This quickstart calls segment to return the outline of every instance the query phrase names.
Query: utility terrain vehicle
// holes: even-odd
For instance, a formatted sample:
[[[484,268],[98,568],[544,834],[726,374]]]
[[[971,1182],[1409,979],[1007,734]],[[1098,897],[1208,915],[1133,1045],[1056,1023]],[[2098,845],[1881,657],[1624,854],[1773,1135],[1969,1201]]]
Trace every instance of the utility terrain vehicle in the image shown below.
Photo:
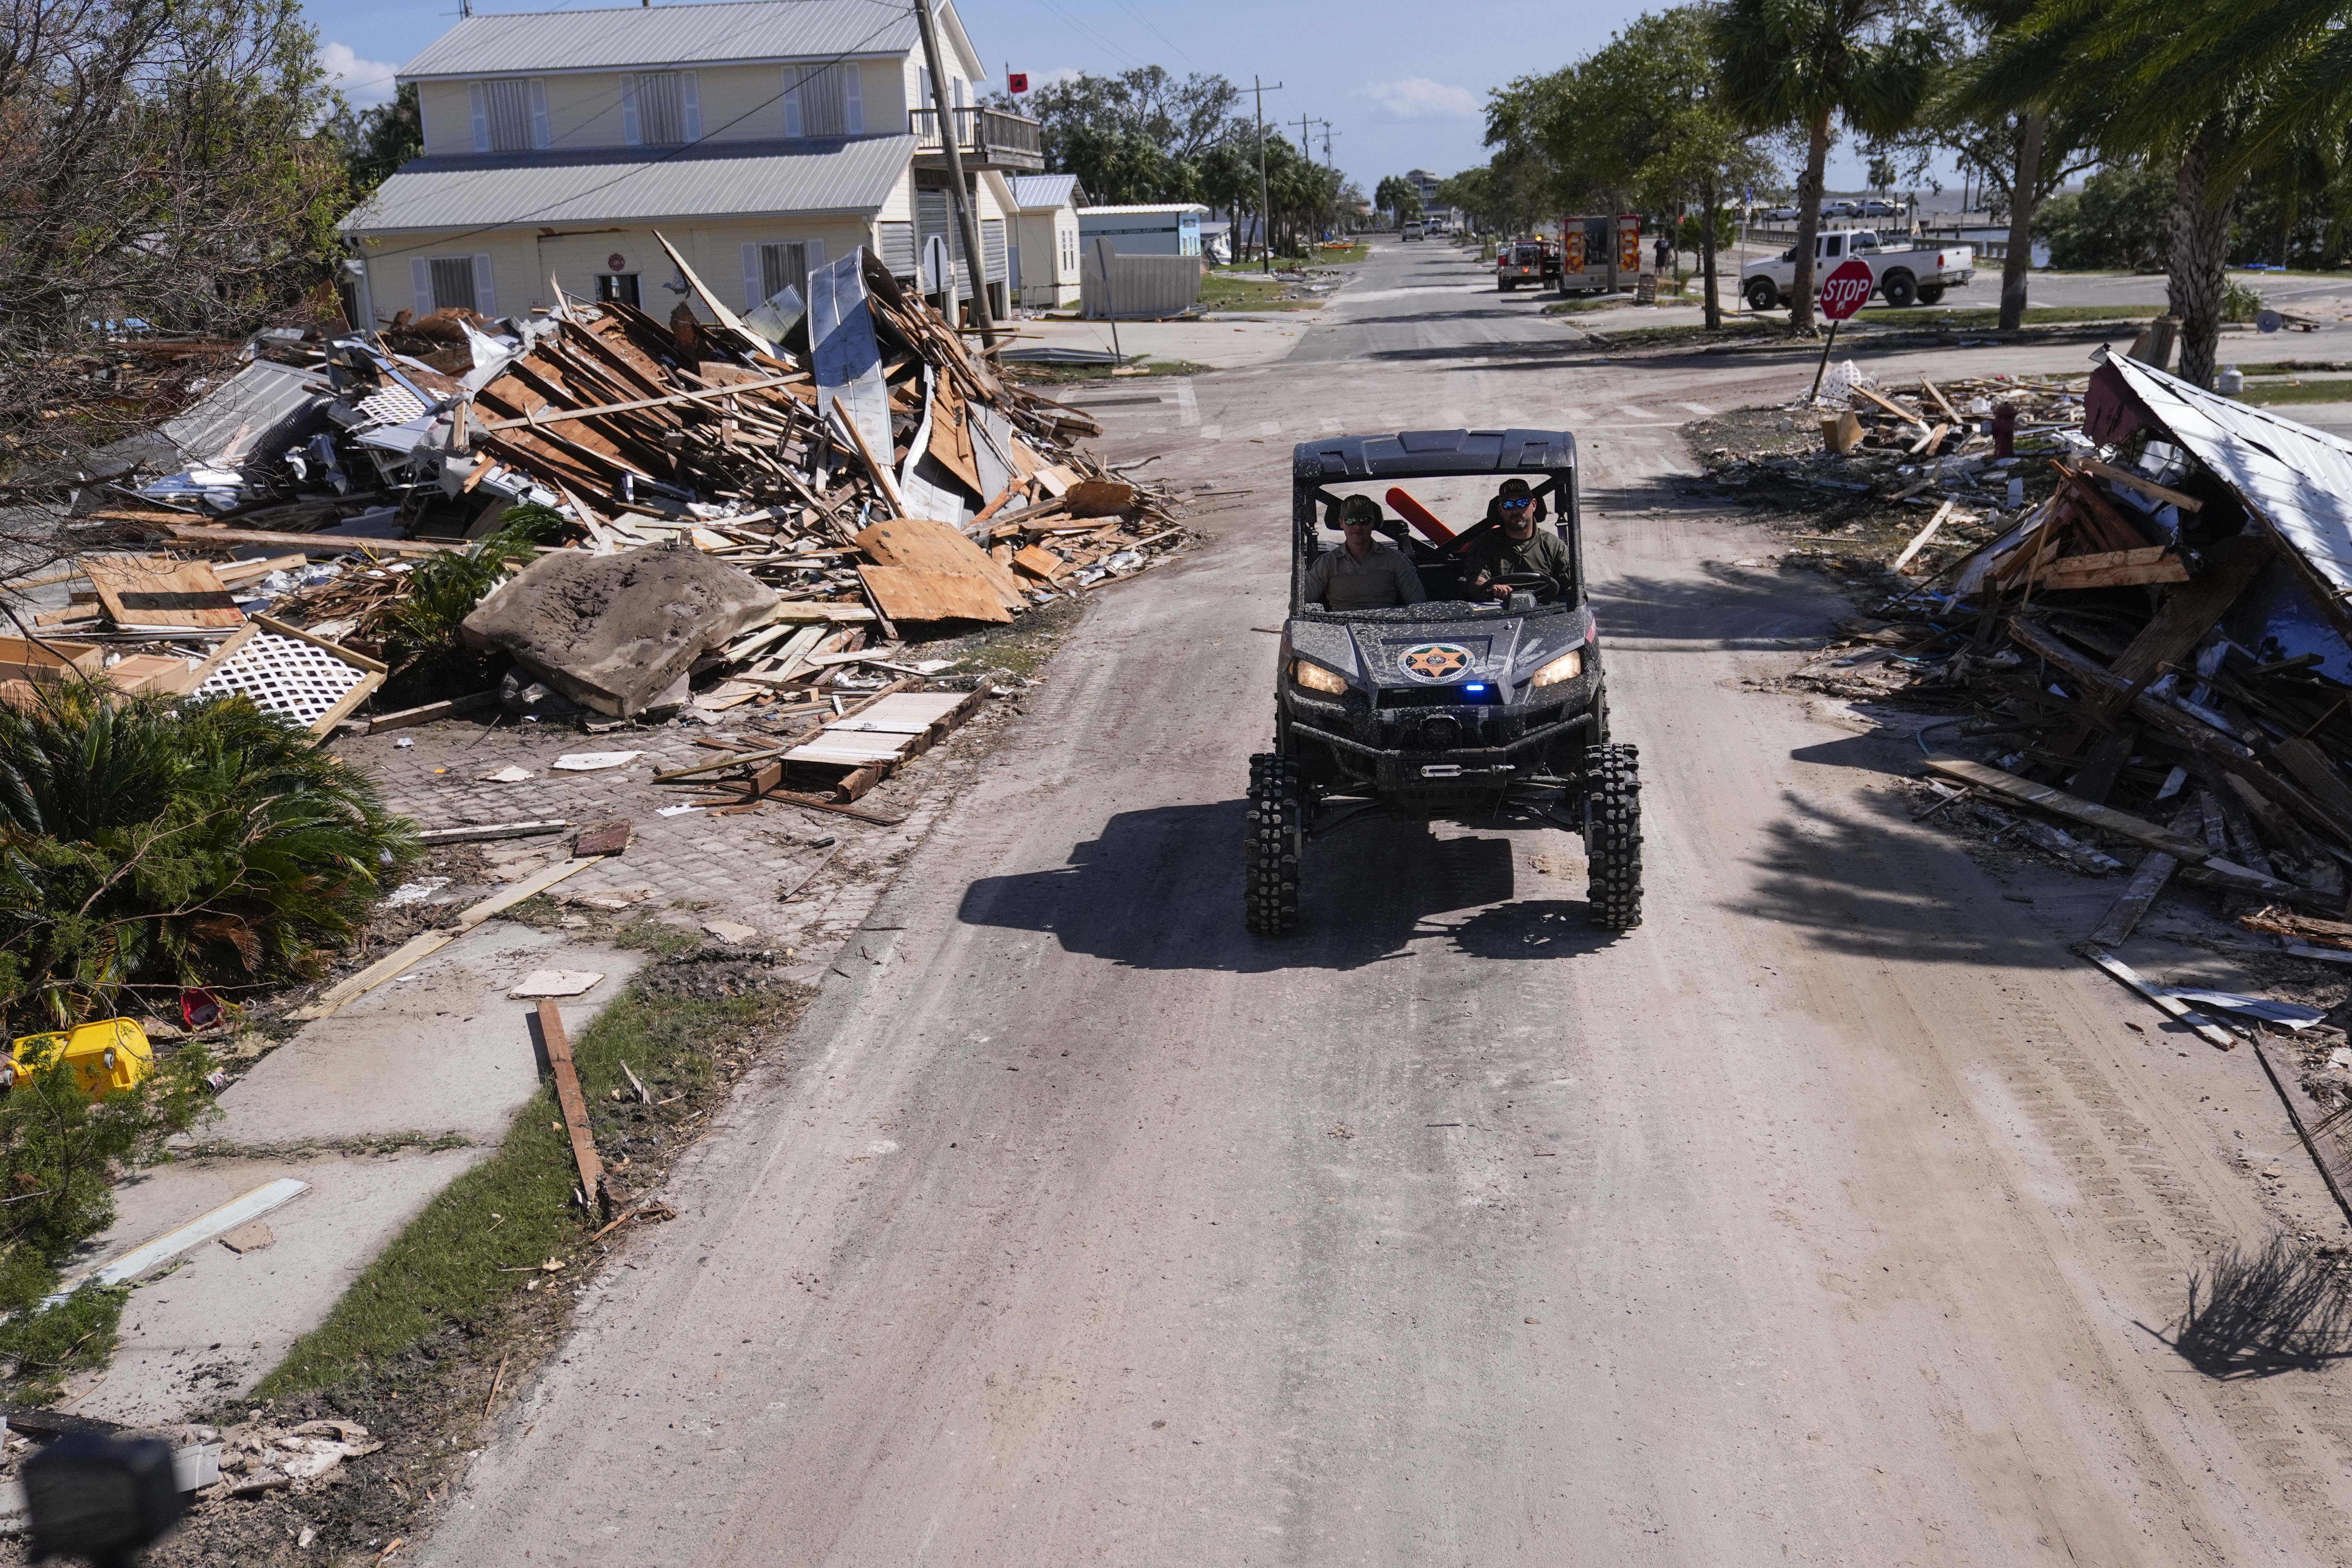
[[[1586,591],[1574,437],[1567,432],[1514,429],[1425,431],[1320,438],[1295,447],[1290,605],[1278,655],[1275,750],[1252,757],[1244,894],[1248,930],[1264,937],[1289,933],[1298,923],[1300,876],[1306,844],[1370,817],[1544,823],[1582,833],[1588,858],[1590,915],[1596,925],[1622,931],[1639,924],[1642,904],[1637,749],[1610,742],[1596,625]],[[1341,504],[1369,495],[1421,531],[1417,539],[1391,517],[1378,527],[1412,558],[1428,601],[1392,607],[1334,612],[1307,599],[1314,562],[1337,543]],[[1477,598],[1465,580],[1482,532],[1502,528],[1493,498],[1512,479],[1532,490],[1538,529],[1553,528],[1571,560],[1564,592],[1550,576],[1502,576]],[[1452,511],[1461,531],[1441,521],[1432,504]]]

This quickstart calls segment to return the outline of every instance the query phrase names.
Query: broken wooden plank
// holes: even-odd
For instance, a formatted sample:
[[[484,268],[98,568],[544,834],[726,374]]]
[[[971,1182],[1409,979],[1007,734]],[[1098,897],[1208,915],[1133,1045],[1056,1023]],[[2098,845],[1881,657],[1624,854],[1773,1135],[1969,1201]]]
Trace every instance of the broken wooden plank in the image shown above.
[[[2074,460],[2077,468],[2124,485],[2153,500],[2177,506],[2183,511],[2192,513],[2200,512],[2204,504],[2200,500],[2147,479],[2137,474],[2094,457],[2083,456]]]
[[[2348,1149],[2336,1119],[2311,1101],[2301,1087],[2301,1074],[2292,1062],[2280,1060],[2260,1029],[2253,1036],[2255,1053],[2313,1162],[2347,1219],[2352,1219],[2352,1149]]]
[[[1892,564],[1892,570],[1902,574],[1916,555],[1934,537],[1954,510],[1956,503],[1946,500],[1929,521],[1908,542]]]
[[[2185,864],[2201,865],[2233,886],[2282,897],[2300,895],[2303,889],[2221,858],[2202,842],[2117,810],[2086,801],[2066,792],[2029,781],[1981,763],[1948,754],[1928,757],[1927,767],[1991,794],[2132,839],[2171,855]]]
[[[466,551],[467,544],[419,540],[401,540],[369,537],[278,533],[252,530],[206,526],[185,522],[163,524],[162,531],[176,544],[193,547],[228,549],[246,545],[289,546],[302,549],[307,554],[355,552],[402,555],[423,555]]]
[[[604,1189],[604,1171],[588,1121],[585,1101],[558,1005],[554,998],[541,998],[537,1005],[537,1016],[579,1181],[583,1202],[609,1208],[610,1199]]]
[[[2223,1050],[2234,1050],[2239,1037],[2205,1016],[2152,985],[2129,966],[2103,950],[2093,949],[2086,954],[2092,962],[2158,1006],[2162,1012],[2187,1026],[2210,1045]]]
[[[1852,393],[1861,396],[1890,414],[1924,432],[1929,428],[1926,420],[1919,415],[1905,408],[1889,398],[1857,382],[1851,388]]]
[[[2042,590],[2084,589],[2187,582],[2190,580],[2185,563],[2170,546],[2153,546],[2059,558],[2041,573],[2037,582]]]
[[[2094,948],[2111,949],[2127,940],[2180,863],[2177,857],[2161,850],[2150,849],[2122,892],[2086,940]],[[2184,838],[2200,813],[2190,806],[2178,813],[2169,829]]]
[[[425,723],[446,718],[459,716],[495,705],[499,700],[499,690],[493,689],[479,692],[373,717],[369,721],[367,732],[371,734]]]
[[[476,422],[474,431],[486,433],[589,420],[610,415],[675,405],[688,405],[789,384],[805,377],[795,375],[769,377],[747,383],[645,399],[555,411],[536,410],[518,418]]]
[[[2258,535],[2241,534],[2218,542],[2206,555],[2206,569],[2201,574],[2176,588],[2112,666],[2111,674],[2126,687],[2143,685],[2197,645],[2273,557],[2268,542]]]
[[[879,565],[914,568],[945,574],[975,575],[984,580],[1003,600],[1008,610],[1025,607],[1025,595],[1009,570],[961,531],[946,524],[928,520],[901,518],[878,522],[856,534],[856,543]]]

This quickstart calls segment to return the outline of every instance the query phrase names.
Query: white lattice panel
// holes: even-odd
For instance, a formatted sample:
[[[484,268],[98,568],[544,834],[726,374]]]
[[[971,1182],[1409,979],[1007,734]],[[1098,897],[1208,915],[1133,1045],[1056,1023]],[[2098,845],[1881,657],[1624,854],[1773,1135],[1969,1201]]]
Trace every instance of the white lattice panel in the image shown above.
[[[251,637],[205,679],[195,693],[200,696],[245,695],[264,710],[283,715],[305,726],[314,725],[370,673],[348,663],[320,647],[256,627]]]

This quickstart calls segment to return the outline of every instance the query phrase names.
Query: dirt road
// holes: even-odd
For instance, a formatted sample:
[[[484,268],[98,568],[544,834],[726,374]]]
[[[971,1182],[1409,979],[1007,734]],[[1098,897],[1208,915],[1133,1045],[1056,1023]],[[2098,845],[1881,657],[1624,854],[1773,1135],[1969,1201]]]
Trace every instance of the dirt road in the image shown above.
[[[2277,1147],[2282,1118],[2253,1062],[2165,1034],[1886,787],[1907,743],[1753,682],[1784,671],[1842,607],[1809,575],[1761,566],[1754,531],[1671,509],[1674,426],[1703,408],[1787,398],[1810,365],[1749,359],[1602,365],[1518,302],[1475,293],[1458,251],[1387,248],[1281,365],[1195,379],[1182,399],[1106,408],[1114,456],[1165,449],[1171,477],[1254,492],[1206,515],[1212,544],[1110,595],[1029,701],[1027,720],[853,941],[782,1069],[752,1081],[670,1195],[681,1211],[588,1292],[583,1329],[478,1459],[424,1557],[436,1563],[643,1564],[2326,1563],[2345,1556],[2352,1435],[2330,1373],[2211,1376],[2166,1342],[2193,1268],[2228,1240],[2261,1240],[2273,1215],[2231,1158],[2231,1129]],[[1372,826],[1310,851],[1305,935],[1273,945],[1243,935],[1236,863],[1244,760],[1267,736],[1290,442],[1318,427],[1563,424],[1583,433],[1614,728],[1641,744],[1647,784],[1648,922],[1613,941],[1584,924],[1579,843],[1562,833]]]

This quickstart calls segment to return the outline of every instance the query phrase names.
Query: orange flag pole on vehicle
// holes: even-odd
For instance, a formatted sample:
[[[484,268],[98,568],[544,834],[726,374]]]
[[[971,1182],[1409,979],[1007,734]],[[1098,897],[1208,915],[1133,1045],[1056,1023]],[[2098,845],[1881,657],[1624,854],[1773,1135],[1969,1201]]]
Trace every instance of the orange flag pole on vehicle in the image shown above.
[[[1456,534],[1401,487],[1392,487],[1386,493],[1386,499],[1392,509],[1437,545],[1449,545],[1456,539]]]

